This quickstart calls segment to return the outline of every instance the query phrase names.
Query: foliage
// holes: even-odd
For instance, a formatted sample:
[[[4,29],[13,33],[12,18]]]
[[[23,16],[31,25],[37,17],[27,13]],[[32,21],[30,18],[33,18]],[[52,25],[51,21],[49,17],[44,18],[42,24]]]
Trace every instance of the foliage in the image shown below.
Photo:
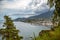
[[[53,26],[60,26],[59,23],[60,25],[60,0],[49,0],[50,5],[51,4],[55,4],[55,9],[52,21],[53,22]]]
[[[41,35],[35,38],[38,40],[60,40],[60,26],[57,28],[55,28],[55,31],[50,30],[46,31],[48,30],[43,31]]]
[[[52,5],[55,4],[55,9],[52,21],[53,25],[53,28],[51,28],[55,30],[45,30],[41,31],[39,36],[35,38],[37,39],[35,40],[60,40],[60,0],[49,0],[48,2],[50,3],[50,7],[54,6]]]
[[[4,29],[0,29],[0,34],[2,34],[2,40],[6,39],[7,40],[20,40],[20,37],[18,35],[19,29],[18,31],[14,25],[13,21],[11,20],[12,19],[7,16],[4,16],[5,20],[4,25],[2,26],[6,27]]]

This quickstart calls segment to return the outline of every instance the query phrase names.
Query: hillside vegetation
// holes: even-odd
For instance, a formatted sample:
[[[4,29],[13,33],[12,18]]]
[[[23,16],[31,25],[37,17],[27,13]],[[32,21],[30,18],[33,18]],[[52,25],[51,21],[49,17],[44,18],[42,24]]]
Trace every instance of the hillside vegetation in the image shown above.
[[[36,40],[60,40],[60,26],[56,28],[53,29],[55,30],[45,30],[41,31],[38,37],[36,37]]]
[[[48,0],[48,1],[50,5],[50,7],[54,6],[55,3],[55,9],[53,17],[52,16],[53,20],[52,18],[53,28],[50,30],[44,30],[40,32],[38,37],[36,37],[36,40],[60,40],[60,0]]]

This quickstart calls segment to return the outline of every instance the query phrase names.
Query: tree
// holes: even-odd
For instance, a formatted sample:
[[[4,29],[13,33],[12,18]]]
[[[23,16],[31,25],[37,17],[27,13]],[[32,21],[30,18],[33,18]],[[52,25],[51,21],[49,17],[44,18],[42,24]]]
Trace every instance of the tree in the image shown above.
[[[53,23],[53,30],[43,30],[43,31],[41,31],[40,36],[39,36],[36,38],[37,40],[60,40],[60,0],[48,0],[48,2],[50,4],[50,7],[55,6],[55,11],[54,11],[53,19],[52,19],[52,23]],[[54,25],[57,24],[57,25]],[[55,27],[56,27],[56,28]],[[54,30],[54,31],[53,30]]]
[[[50,2],[50,7],[54,6],[55,4],[55,9],[52,21],[53,23],[53,25],[59,26],[60,26],[60,0],[48,0],[49,4]],[[57,24],[58,25],[56,25],[56,24]]]
[[[5,20],[4,25],[2,26],[6,27],[4,29],[0,29],[0,34],[2,34],[2,40],[6,39],[7,40],[20,40],[20,36],[18,36],[18,34],[19,30],[15,29],[17,28],[15,27],[13,22],[10,17],[6,16],[4,16]]]

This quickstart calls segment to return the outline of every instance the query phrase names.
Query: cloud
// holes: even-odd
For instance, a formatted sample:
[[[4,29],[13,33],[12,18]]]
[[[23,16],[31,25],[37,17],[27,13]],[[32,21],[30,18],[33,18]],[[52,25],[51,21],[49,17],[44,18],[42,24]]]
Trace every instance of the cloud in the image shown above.
[[[10,0],[4,0],[2,1],[3,7],[4,8],[14,9],[18,9],[25,8],[27,5],[28,7],[28,4],[32,1],[30,0],[12,0],[14,1]]]
[[[45,12],[45,10],[48,10],[49,7],[48,7],[48,5],[46,5],[47,4],[47,0],[3,0],[3,1],[2,0],[0,5],[0,14],[3,14],[3,13],[11,16],[12,14],[34,14],[35,15],[35,14],[40,14],[41,12]],[[26,17],[26,18],[32,15],[24,15],[23,17]],[[16,16],[14,16],[14,19]],[[20,15],[19,17],[21,17]],[[36,12],[37,12],[37,13]],[[38,13],[39,12],[39,13]],[[13,17],[13,16],[12,17]]]
[[[2,8],[15,9],[24,9],[28,8],[35,9],[40,6],[43,5],[44,2],[46,5],[47,1],[48,0],[3,0],[1,4],[3,5],[1,6]],[[30,4],[30,5],[29,6],[29,4]]]
[[[11,9],[14,11],[13,9],[17,10],[15,11],[20,10],[20,11],[23,10],[25,12],[33,11],[37,11],[37,10],[41,11],[49,8],[48,7],[46,4],[47,4],[47,0],[3,0],[0,6],[0,10]]]
[[[40,8],[44,7],[40,5],[46,5],[47,4],[47,0],[35,0],[33,1],[32,2],[30,5],[33,10],[39,8],[37,7],[42,7]]]

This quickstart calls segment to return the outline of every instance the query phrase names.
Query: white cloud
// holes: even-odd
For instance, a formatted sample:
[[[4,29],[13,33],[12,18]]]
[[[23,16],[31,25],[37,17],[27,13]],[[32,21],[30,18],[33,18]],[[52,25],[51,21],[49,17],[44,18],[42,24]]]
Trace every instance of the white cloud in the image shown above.
[[[3,0],[2,3],[1,3],[2,5],[0,5],[0,8],[2,8],[2,9],[0,9],[1,10],[1,13],[6,13],[7,14],[8,13],[9,15],[12,15],[12,14],[34,14],[34,15],[36,14],[35,11],[41,11],[47,9],[47,5],[45,5],[47,3],[47,0]],[[26,17],[26,18],[32,15],[27,15],[23,17]],[[29,5],[33,1],[33,3],[31,5]],[[35,5],[35,2],[37,2],[37,5]],[[42,6],[42,5],[45,5],[45,6]],[[34,5],[35,5],[35,6]],[[8,10],[7,9],[8,9]],[[7,10],[7,11],[6,10]]]
[[[3,7],[4,8],[14,9],[18,9],[25,8],[27,5],[28,7],[28,4],[32,1],[30,0],[16,0],[10,1],[4,0],[6,1],[2,1]]]
[[[32,11],[32,10],[34,11],[34,10],[37,10],[38,9],[38,10],[44,10],[48,8],[48,6],[46,5],[47,4],[47,0],[4,0],[4,1],[2,1],[2,6],[0,6],[0,9],[2,7],[2,9],[1,10],[4,10],[4,9],[12,9],[12,10],[15,9],[15,10],[23,10],[26,11],[29,10],[29,11]],[[31,5],[29,5],[31,3]],[[43,4],[44,6],[42,6]],[[32,2],[32,3],[31,2]]]
[[[48,0],[3,0],[2,3],[2,5],[3,3],[2,8],[15,9],[26,9],[27,7],[30,8],[34,9],[44,4],[42,3],[45,3],[46,5],[47,1]],[[32,5],[30,7],[29,5],[32,1]],[[35,6],[34,6],[36,2],[37,3],[39,3]]]
[[[40,5],[48,4],[47,3],[48,0],[34,0],[32,3],[31,8],[34,10],[38,8],[38,7],[42,7],[40,8],[44,7]]]

